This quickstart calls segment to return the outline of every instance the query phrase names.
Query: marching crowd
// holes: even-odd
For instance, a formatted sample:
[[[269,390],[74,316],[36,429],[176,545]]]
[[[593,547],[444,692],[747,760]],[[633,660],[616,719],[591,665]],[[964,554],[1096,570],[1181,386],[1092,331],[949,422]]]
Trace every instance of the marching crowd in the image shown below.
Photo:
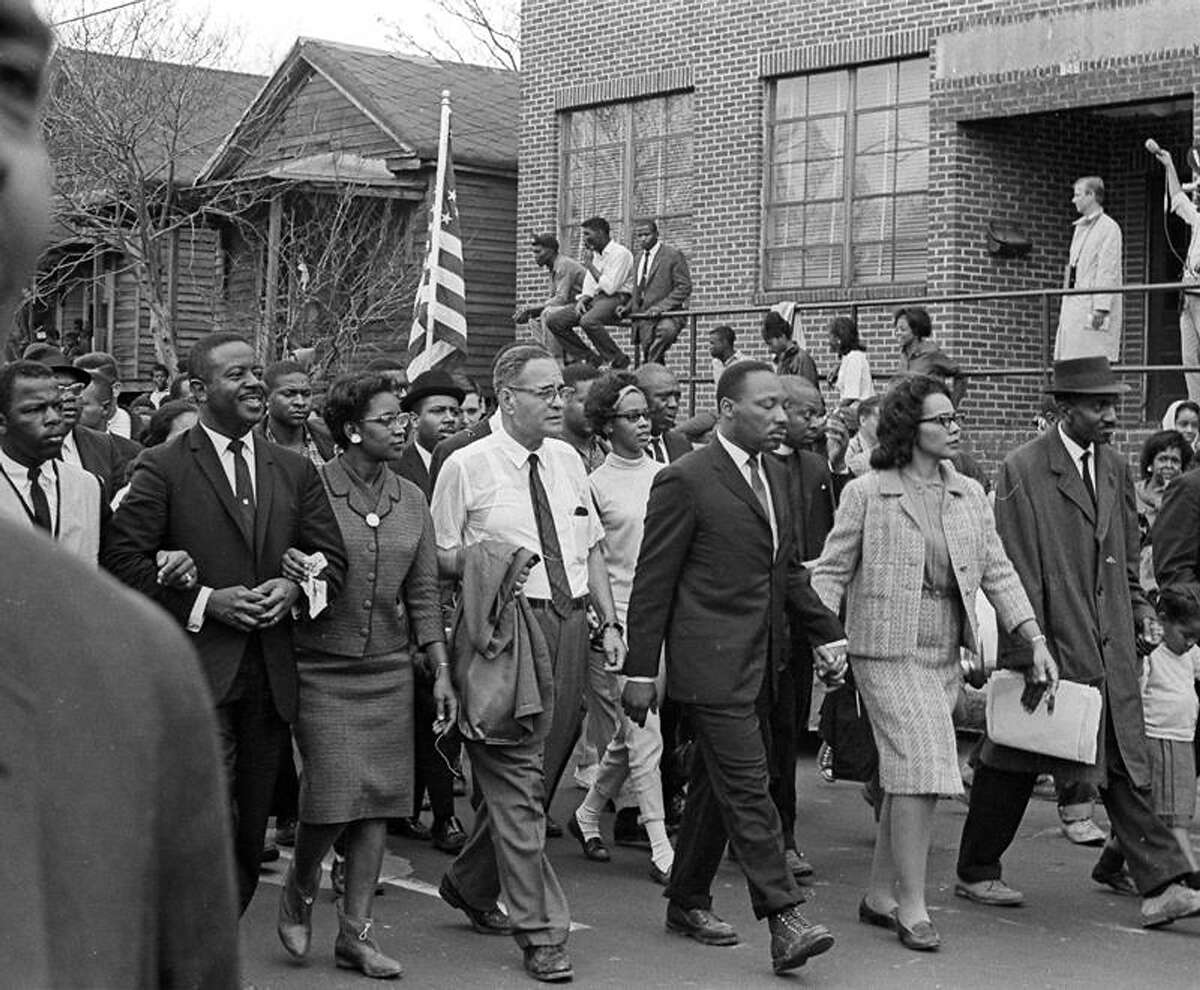
[[[307,369],[289,360],[261,368],[247,340],[217,331],[195,343],[176,382],[160,369],[140,424],[119,406],[115,360],[36,344],[0,370],[0,522],[4,538],[0,777],[17,785],[0,821],[5,887],[23,892],[0,907],[0,958],[16,985],[229,986],[237,983],[237,916],[255,895],[269,817],[295,820],[294,853],[278,902],[277,935],[291,957],[308,957],[318,888],[331,851],[338,874],[336,964],[381,979],[403,972],[374,936],[373,903],[389,827],[453,853],[438,893],[478,934],[514,937],[535,980],[570,981],[570,908],[546,849],[550,803],[570,765],[582,761],[588,791],[565,825],[589,861],[610,859],[602,818],[648,849],[648,879],[664,888],[666,929],[711,947],[737,944],[739,934],[714,911],[712,882],[727,851],[745,875],[754,914],[769,925],[771,968],[785,973],[834,947],[834,933],[801,913],[812,865],[797,846],[796,752],[818,681],[833,699],[855,691],[869,717],[878,838],[857,917],[920,952],[942,944],[927,910],[926,865],[937,798],[964,794],[953,716],[971,656],[984,650],[977,597],[995,610],[1001,665],[1022,673],[1026,710],[1051,709],[1064,682],[1097,687],[1103,698],[1094,762],[1068,761],[985,737],[975,753],[954,894],[988,908],[1022,903],[1000,866],[1040,774],[1054,774],[1069,808],[1103,799],[1112,826],[1091,877],[1140,899],[1141,925],[1154,929],[1200,913],[1200,879],[1186,829],[1195,812],[1200,616],[1200,473],[1188,470],[1199,409],[1186,402],[1146,445],[1138,485],[1111,444],[1122,386],[1103,355],[1057,360],[1038,436],[1007,455],[993,489],[960,446],[963,374],[933,341],[928,313],[910,306],[894,314],[903,372],[879,395],[853,320],[835,319],[828,332],[839,370],[823,384],[786,311],[767,314],[761,332],[773,362],[742,358],[729,326],[711,332],[715,407],[679,424],[680,386],[663,362],[691,288],[684,256],[641,222],[637,263],[597,217],[582,224],[590,253],[575,272],[544,234],[532,246],[554,281],[578,279],[577,294],[516,315],[539,322],[543,343],[509,346],[494,357],[491,411],[473,383],[434,369],[411,379],[389,360],[330,382],[316,411]],[[40,245],[46,185],[35,104],[51,36],[22,0],[0,0],[0,35],[24,60],[6,77],[18,112],[0,137],[0,326],[5,326]],[[637,371],[605,328],[636,313]],[[455,779],[470,764],[471,830],[455,816]],[[419,821],[428,794],[433,828]],[[821,385],[838,395],[828,414]]]

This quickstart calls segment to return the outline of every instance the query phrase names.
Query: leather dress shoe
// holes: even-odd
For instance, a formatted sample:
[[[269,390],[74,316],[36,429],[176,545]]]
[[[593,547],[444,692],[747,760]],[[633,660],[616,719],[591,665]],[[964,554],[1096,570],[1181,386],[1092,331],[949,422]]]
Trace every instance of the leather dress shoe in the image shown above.
[[[901,943],[907,948],[917,951],[936,951],[940,946],[940,936],[930,921],[926,920],[919,921],[910,928],[904,925],[896,915],[895,920],[895,927]]]
[[[1016,907],[1024,902],[1024,894],[1010,887],[1000,879],[994,879],[970,883],[960,880],[955,883],[954,893],[958,896],[984,905],[993,906]]]
[[[657,865],[652,862],[648,873],[649,878],[654,882],[664,887],[668,885],[671,877],[671,873],[670,869],[665,871],[660,869]]]
[[[265,845],[260,855],[260,864],[264,865],[278,861],[281,855],[280,851],[273,841],[270,845]]]
[[[511,935],[512,929],[508,916],[497,905],[485,910],[475,909],[468,904],[447,876],[443,876],[439,886],[439,895],[444,902],[465,914],[476,932],[488,935]]]
[[[309,950],[312,932],[311,917],[315,893],[307,894],[298,886],[294,862],[286,875],[280,895],[277,918],[277,932],[281,942],[289,954],[297,958],[304,958]]]
[[[596,862],[609,862],[611,858],[610,854],[602,838],[598,837],[586,838],[573,813],[568,821],[567,828],[571,835],[580,843],[583,854],[587,859]]]
[[[524,966],[529,975],[540,982],[567,982],[573,979],[573,970],[569,955],[563,945],[529,945],[524,947]]]
[[[769,915],[768,922],[771,934],[771,954],[773,971],[779,973],[803,966],[810,958],[828,951],[834,944],[834,937],[824,925],[810,923],[800,913],[798,906],[793,906]]]
[[[1108,870],[1104,868],[1102,863],[1098,863],[1091,873],[1091,877],[1095,882],[1109,887],[1114,892],[1123,896],[1139,897],[1140,893],[1129,873],[1124,869]]]
[[[738,945],[739,939],[733,927],[719,918],[710,910],[701,908],[685,909],[669,902],[666,919],[666,930],[684,935],[706,945],[723,946]]]
[[[392,819],[388,824],[388,833],[419,841],[430,841],[433,837],[432,831],[416,816],[406,818]]]
[[[785,861],[788,869],[796,879],[806,879],[811,877],[815,871],[813,867],[796,849],[785,849]]]
[[[371,978],[380,979],[395,979],[402,976],[403,969],[400,963],[384,954],[372,935],[373,921],[368,918],[358,918],[339,914],[339,930],[334,947],[335,963],[336,967],[356,970]]]
[[[893,931],[897,930],[896,916],[894,911],[887,913],[876,910],[868,904],[866,896],[859,902],[858,915],[860,922],[870,925],[887,929]]]
[[[621,846],[649,849],[651,844],[645,827],[638,822],[638,808],[626,808],[620,810],[615,817],[613,825],[613,840],[616,845]]]
[[[453,816],[445,821],[435,823],[432,832],[433,845],[437,850],[453,855],[457,855],[465,845],[467,840],[467,834],[461,823],[457,818]]]

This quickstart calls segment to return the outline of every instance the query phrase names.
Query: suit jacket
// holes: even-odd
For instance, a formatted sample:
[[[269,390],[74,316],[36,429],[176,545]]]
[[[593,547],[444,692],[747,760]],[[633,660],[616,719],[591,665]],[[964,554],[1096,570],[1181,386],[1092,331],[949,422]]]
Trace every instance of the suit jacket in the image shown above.
[[[256,520],[252,543],[244,537],[234,496],[211,441],[199,424],[169,443],[146,450],[136,466],[130,489],[107,526],[101,563],[129,585],[160,602],[185,627],[199,589],[167,589],[156,584],[155,552],[161,548],[187,550],[198,565],[199,584],[217,589],[240,585],[252,587],[280,575],[281,558],[288,547],[325,555],[329,565],[323,575],[332,599],[343,582],[347,561],[337,522],[314,465],[301,455],[267,442],[255,442]],[[234,681],[250,635],[210,616],[192,638],[217,704],[226,697]],[[276,708],[286,721],[296,716],[297,686],[290,617],[258,634]]]
[[[416,447],[416,439],[406,446],[400,458],[392,464],[392,469],[395,473],[411,482],[419,488],[424,496],[427,504],[431,501],[433,489],[430,470],[426,468],[425,463]],[[454,437],[450,437],[445,441],[439,442],[438,448],[442,442],[447,442]]]
[[[477,440],[490,435],[492,431],[490,418],[483,418],[477,423],[438,443],[434,450],[429,470],[429,488],[430,494],[434,490],[438,474],[442,465],[453,452]]]
[[[671,429],[659,436],[669,464],[686,455],[690,453],[695,449],[686,435],[676,429]]]
[[[135,459],[142,449],[141,445],[134,441],[114,434],[92,430],[76,424],[72,433],[82,466],[100,479],[106,505],[115,493],[125,484],[129,464]]]
[[[917,508],[912,504],[897,469],[874,471],[851,482],[844,491],[835,524],[813,573],[813,587],[828,607],[838,609],[845,594],[850,655],[894,661],[915,655],[925,561],[925,543]],[[975,596],[981,588],[995,608],[1001,628],[1012,630],[1034,615],[1023,586],[1001,545],[987,496],[976,482],[957,473],[947,461],[940,466],[946,496],[941,517],[955,583],[966,621],[961,645],[978,652],[979,636],[975,613]]]
[[[769,671],[773,676],[787,643],[784,632],[785,599],[818,645],[843,638],[842,625],[814,594],[796,549],[787,472],[773,457],[763,460],[778,530],[779,548],[774,549],[769,522],[745,479],[720,442],[714,442],[658,472],[651,489],[628,615],[629,652],[624,671],[631,676],[655,677],[665,641],[668,694],[679,702],[715,705],[754,705]]]
[[[686,257],[680,250],[660,242],[644,286],[639,283],[643,254],[639,253],[635,262],[634,273],[634,290],[631,302],[632,312],[640,312],[652,308],[671,310],[685,309],[692,290],[692,282]]]
[[[1156,582],[1160,588],[1175,583],[1200,583],[1200,472],[1187,471],[1168,485],[1151,532],[1150,544],[1153,548],[1153,560]]]
[[[17,567],[0,568],[0,838],[0,888],[17,894],[0,900],[0,967],[5,985],[25,987],[237,987],[237,916],[226,791],[210,700],[191,646],[154,606],[95,569],[70,558],[34,532],[0,521],[0,540]]]
[[[837,484],[831,474],[826,459],[809,451],[795,450],[780,459],[788,473],[793,497],[793,519],[796,545],[803,561],[814,561],[820,556],[827,536],[833,526],[838,497],[845,483]]]
[[[1121,755],[1135,786],[1150,787],[1139,679],[1141,664],[1135,650],[1135,623],[1153,614],[1139,583],[1139,533],[1133,484],[1126,461],[1107,444],[1095,448],[1095,484],[1099,508],[1094,508],[1056,427],[1008,455],[996,487],[996,523],[1002,542],[1022,581],[1063,679],[1098,687],[1111,714]],[[1000,769],[1039,770],[1046,764],[1035,755],[988,744],[983,759]],[[1021,668],[1032,662],[1029,648],[1000,631],[1000,665]],[[1089,776],[1100,778],[1105,771],[1103,719],[1096,768]],[[1068,764],[1045,772],[1080,775],[1080,764]]]

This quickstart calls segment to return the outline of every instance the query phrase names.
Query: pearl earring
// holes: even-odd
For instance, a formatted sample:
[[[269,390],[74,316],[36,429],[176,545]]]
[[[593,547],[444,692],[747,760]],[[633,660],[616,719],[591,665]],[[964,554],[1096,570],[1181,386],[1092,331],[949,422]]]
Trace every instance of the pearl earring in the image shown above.
[[[358,444],[362,442],[361,436],[356,434],[349,437],[351,444]]]

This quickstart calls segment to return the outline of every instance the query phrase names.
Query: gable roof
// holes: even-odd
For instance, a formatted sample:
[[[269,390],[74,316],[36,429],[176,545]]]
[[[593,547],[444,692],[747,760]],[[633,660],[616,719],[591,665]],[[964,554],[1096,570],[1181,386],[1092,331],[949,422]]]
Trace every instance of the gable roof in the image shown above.
[[[516,172],[519,119],[519,75],[509,70],[413,56],[301,37],[202,171],[198,182],[233,177],[250,156],[251,150],[313,71],[322,75],[396,144],[396,158],[411,158],[413,166],[436,160],[439,139],[441,92],[449,89],[451,97],[454,163],[504,171]]]
[[[51,153],[55,153],[54,116],[56,103],[61,107],[62,123],[69,128],[103,116],[96,140],[129,141],[147,176],[173,165],[175,183],[190,185],[237,121],[247,105],[264,86],[265,76],[62,47],[56,50],[53,85],[60,88],[49,108],[48,124]],[[77,139],[67,139],[75,152],[87,152]]]

